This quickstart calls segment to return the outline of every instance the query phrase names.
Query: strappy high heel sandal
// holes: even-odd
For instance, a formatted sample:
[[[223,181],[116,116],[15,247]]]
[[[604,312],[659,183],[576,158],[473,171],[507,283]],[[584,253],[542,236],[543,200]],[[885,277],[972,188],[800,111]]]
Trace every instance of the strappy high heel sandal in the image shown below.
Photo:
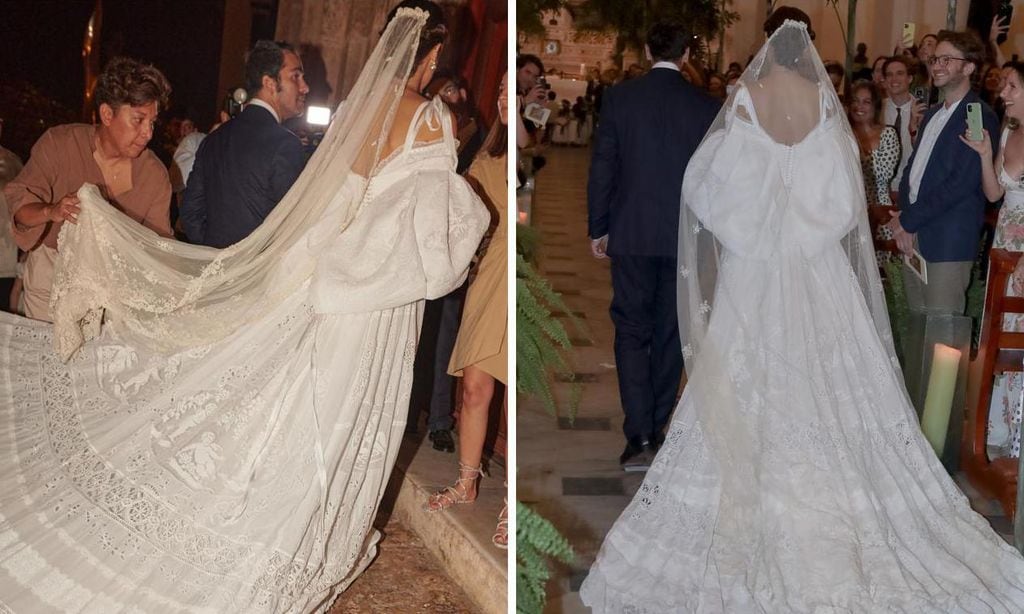
[[[500,513],[494,535],[492,537],[492,543],[498,548],[504,550],[508,548],[508,521],[507,512],[508,514],[507,498],[505,498],[503,507]]]
[[[460,476],[453,486],[448,486],[429,497],[423,508],[426,512],[439,512],[458,504],[472,503],[476,498],[468,499],[467,490],[469,486],[475,484],[483,473],[483,464],[473,467],[459,461]]]

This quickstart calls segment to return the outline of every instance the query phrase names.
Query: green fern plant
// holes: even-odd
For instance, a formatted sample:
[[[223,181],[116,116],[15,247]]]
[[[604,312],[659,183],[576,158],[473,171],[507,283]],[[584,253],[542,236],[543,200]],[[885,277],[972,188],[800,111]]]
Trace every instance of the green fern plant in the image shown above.
[[[550,577],[549,558],[568,563],[574,559],[574,553],[567,541],[552,524],[521,502],[517,502],[517,555],[517,584],[516,597],[517,613],[522,614],[534,614],[542,611],[546,601],[545,586]]]
[[[569,335],[562,323],[553,314],[554,310],[565,312],[576,328],[581,328],[561,297],[535,269],[531,263],[535,256],[538,244],[538,234],[527,226],[517,225],[516,298],[517,337],[516,348],[517,393],[539,397],[550,414],[557,414],[558,408],[552,389],[553,372],[569,370],[565,355],[572,347]],[[551,575],[550,564],[552,560],[569,563],[575,556],[567,541],[552,524],[523,503],[517,501],[516,532],[517,547],[516,574],[517,612],[521,614],[539,614],[543,609],[546,599],[545,587]],[[575,415],[582,389],[578,382],[570,387],[570,419]]]

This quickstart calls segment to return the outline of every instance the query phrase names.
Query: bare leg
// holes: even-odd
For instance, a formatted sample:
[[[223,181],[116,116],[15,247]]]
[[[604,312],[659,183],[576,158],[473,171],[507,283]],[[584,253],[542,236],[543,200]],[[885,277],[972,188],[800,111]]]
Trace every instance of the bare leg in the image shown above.
[[[462,385],[462,406],[460,412],[458,427],[460,476],[454,485],[431,496],[426,505],[427,511],[440,511],[458,503],[468,503],[476,500],[484,441],[486,435],[489,406],[493,395],[495,382],[494,378],[482,370],[471,365],[464,369]]]

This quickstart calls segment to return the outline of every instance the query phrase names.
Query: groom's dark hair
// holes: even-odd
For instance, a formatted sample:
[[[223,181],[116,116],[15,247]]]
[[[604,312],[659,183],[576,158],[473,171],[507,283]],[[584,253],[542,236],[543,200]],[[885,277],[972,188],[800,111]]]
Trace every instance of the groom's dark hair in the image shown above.
[[[648,32],[646,42],[654,61],[676,61],[680,59],[694,42],[695,38],[688,29],[678,23],[672,22],[661,22],[653,25]]]

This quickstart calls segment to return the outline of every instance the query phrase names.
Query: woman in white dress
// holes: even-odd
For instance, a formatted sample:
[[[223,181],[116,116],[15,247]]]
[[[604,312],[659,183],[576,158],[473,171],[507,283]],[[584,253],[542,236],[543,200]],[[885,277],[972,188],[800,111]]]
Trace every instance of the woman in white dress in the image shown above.
[[[455,169],[453,121],[440,100],[428,102],[417,94],[430,80],[445,33],[442,10],[428,1],[408,0],[394,14],[345,105],[301,177],[261,227],[241,243],[220,251],[161,239],[105,204],[94,186],[82,187],[79,223],[63,227],[54,302],[55,326],[4,315],[0,319],[0,543],[0,612],[320,613],[371,562],[379,535],[370,527],[395,460],[404,428],[423,299],[440,297],[461,284],[490,215]]]
[[[595,612],[808,613],[1016,613],[1024,610],[1024,560],[970,508],[923,437],[903,385],[894,353],[867,220],[856,142],[803,23],[786,20],[752,62],[688,166],[684,180],[680,240],[680,304],[688,382],[665,441],[636,496],[611,529],[580,593]]]

